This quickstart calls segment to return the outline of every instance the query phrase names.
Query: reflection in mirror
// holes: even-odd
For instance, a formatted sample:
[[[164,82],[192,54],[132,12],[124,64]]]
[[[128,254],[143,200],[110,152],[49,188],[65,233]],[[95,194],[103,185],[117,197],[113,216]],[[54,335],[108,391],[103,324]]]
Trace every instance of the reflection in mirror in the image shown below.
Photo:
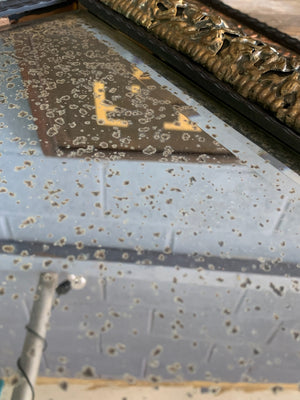
[[[216,162],[215,156],[220,158],[220,162],[231,162],[236,157],[189,119],[188,116],[197,114],[194,110],[136,66],[125,59],[107,43],[101,42],[81,24],[74,24],[73,18],[53,20],[50,25],[43,24],[11,32],[7,38],[9,46],[13,45],[17,63],[35,124],[30,126],[37,131],[44,154],[73,157],[90,155],[101,159],[111,153],[111,159],[134,158],[147,158],[156,154],[164,161],[180,159],[189,160],[185,153],[196,156],[200,154],[196,160],[208,159]],[[25,118],[28,114],[26,110],[18,110],[18,117]],[[72,35],[67,34],[72,23]]]
[[[265,151],[220,117],[225,108],[198,91],[144,50],[83,10],[15,26],[0,33],[0,301],[0,371],[5,396],[24,400],[33,398],[35,391],[38,399],[91,398],[140,399],[142,388],[145,398],[203,399],[239,388],[244,392],[266,390],[270,396],[288,389],[290,399],[298,397],[300,329],[297,316],[300,262],[299,239],[299,175]]]

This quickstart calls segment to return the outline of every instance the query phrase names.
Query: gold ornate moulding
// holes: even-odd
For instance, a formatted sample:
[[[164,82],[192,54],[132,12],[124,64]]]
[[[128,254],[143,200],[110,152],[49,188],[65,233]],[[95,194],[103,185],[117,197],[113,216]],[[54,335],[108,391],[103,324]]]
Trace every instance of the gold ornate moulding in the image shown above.
[[[142,26],[158,38],[165,41],[169,46],[186,55],[215,75],[218,79],[230,84],[232,88],[245,98],[261,106],[275,116],[283,123],[300,134],[300,56],[296,54],[284,55],[269,43],[249,35],[226,21],[221,16],[209,11],[205,11],[205,6],[196,0],[98,0],[137,24]]]

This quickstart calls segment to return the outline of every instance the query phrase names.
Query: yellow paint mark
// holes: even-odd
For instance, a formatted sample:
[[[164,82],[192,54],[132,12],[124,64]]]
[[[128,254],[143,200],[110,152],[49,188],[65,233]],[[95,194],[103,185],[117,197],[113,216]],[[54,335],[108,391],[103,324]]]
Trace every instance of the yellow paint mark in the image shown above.
[[[139,85],[132,85],[131,88],[131,92],[135,94],[139,93],[141,88]]]
[[[141,80],[148,80],[150,79],[150,75],[149,77],[148,73],[143,72],[143,71],[136,67],[133,67],[133,75],[136,79]]]
[[[179,113],[177,121],[173,123],[171,123],[165,122],[163,126],[165,130],[172,130],[187,131],[202,132],[202,129],[200,128],[195,124],[190,121],[187,117],[180,113]]]
[[[106,99],[105,96],[105,87],[103,83],[97,80],[94,84],[94,93],[96,112],[98,123],[100,125],[111,126],[122,127],[124,128],[129,126],[128,121],[124,120],[108,119],[107,112],[111,112],[115,110],[117,106],[104,103]]]

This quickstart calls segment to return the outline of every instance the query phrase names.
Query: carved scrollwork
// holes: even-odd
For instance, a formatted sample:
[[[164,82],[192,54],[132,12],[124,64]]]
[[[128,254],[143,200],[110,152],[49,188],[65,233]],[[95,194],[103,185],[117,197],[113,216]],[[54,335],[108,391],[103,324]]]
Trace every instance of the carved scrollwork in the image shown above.
[[[262,106],[271,112],[281,121],[296,131],[300,134],[300,57],[288,57],[281,55],[273,46],[248,36],[240,29],[230,27],[223,18],[213,12],[209,13],[202,10],[197,0],[99,0],[103,3],[150,31],[158,38],[167,42],[169,46],[187,55],[192,59],[200,64],[221,80],[228,83],[244,97]]]

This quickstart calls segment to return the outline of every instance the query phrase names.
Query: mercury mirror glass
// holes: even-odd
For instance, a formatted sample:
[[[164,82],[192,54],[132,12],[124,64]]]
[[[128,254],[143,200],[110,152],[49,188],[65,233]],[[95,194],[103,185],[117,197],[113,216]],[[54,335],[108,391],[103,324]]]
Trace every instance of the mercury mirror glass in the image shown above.
[[[51,293],[54,300],[46,336],[48,346],[42,354],[39,376],[45,377],[124,380],[130,383],[146,380],[157,385],[165,381],[248,382],[298,382],[300,362],[298,347],[300,335],[298,312],[300,253],[299,159],[255,127],[194,87],[138,45],[84,11],[63,14],[2,30],[0,34],[0,301],[0,374],[18,385],[23,378],[18,373],[16,362],[20,355],[34,303],[38,300],[39,280],[55,276],[57,285],[69,281],[67,293]]]

